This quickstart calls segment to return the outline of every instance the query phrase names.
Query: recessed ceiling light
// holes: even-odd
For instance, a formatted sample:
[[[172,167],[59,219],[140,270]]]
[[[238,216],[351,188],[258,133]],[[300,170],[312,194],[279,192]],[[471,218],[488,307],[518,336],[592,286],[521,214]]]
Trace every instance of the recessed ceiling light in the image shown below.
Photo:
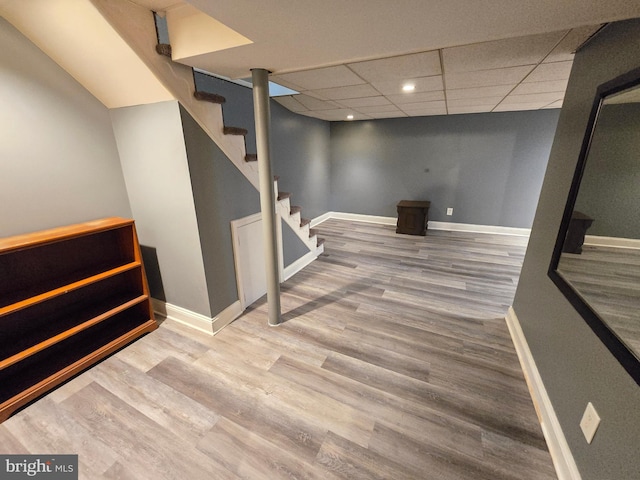
[[[407,84],[402,87],[403,91],[408,92],[414,91],[415,89],[415,85],[411,84]]]
[[[347,116],[348,121],[349,120],[351,120],[355,117],[354,116],[350,114],[350,115]]]

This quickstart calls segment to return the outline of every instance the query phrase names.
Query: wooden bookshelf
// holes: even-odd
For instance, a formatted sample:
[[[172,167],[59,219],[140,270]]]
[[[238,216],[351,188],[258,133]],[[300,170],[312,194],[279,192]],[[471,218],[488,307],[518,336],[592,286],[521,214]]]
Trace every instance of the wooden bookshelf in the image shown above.
[[[118,218],[108,218],[90,222],[0,239],[0,423],[19,408],[139,337],[157,328],[153,314],[148,286],[133,220]]]

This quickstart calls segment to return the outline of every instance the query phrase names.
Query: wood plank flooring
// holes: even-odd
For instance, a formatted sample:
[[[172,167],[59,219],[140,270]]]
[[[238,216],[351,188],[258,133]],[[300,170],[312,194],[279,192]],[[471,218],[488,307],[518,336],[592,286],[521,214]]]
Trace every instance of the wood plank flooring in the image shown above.
[[[640,357],[640,284],[640,249],[598,246],[585,244],[581,254],[562,253],[557,269],[599,316],[636,355]]]
[[[396,235],[394,227],[332,220],[318,226],[327,240],[325,254],[282,286],[283,325],[268,327],[264,298],[214,338],[167,320],[156,330],[33,404],[0,425],[1,453],[79,453],[80,479],[333,479],[544,480],[557,478],[503,317],[513,299],[527,239],[506,236],[429,231],[427,237]]]

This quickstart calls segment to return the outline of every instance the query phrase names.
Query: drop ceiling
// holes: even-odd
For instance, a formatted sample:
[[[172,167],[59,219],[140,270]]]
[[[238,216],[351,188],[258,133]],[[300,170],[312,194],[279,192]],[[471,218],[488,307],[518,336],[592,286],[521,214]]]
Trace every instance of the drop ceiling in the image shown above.
[[[250,76],[250,68],[264,68],[272,72],[271,80],[301,93],[297,95],[277,97],[276,101],[294,112],[331,121],[344,120],[350,115],[355,119],[362,119],[559,108],[562,104],[575,50],[586,41],[605,23],[640,16],[640,2],[624,0],[539,0],[535,1],[497,0],[482,2],[466,0],[322,0],[215,0],[132,0],[160,12],[180,8],[186,3],[248,39],[251,43],[196,56],[179,61],[212,73],[234,79]],[[406,92],[401,89],[406,84],[414,85],[413,91]]]

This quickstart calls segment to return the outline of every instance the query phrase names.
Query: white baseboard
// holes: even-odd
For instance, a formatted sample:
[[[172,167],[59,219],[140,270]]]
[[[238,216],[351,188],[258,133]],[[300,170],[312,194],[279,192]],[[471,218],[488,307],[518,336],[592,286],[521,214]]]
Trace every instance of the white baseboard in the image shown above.
[[[155,312],[160,315],[210,335],[214,335],[227,325],[237,318],[242,312],[239,300],[235,302],[226,308],[216,316],[212,318],[160,300],[152,298],[152,304]]]
[[[379,216],[360,214],[341,212],[328,212],[329,216],[328,218],[355,221],[387,225],[396,225],[397,219],[393,217],[389,217]]]
[[[617,248],[640,249],[640,239],[613,237],[586,235],[584,243],[586,245],[594,246],[613,247]]]
[[[560,425],[542,380],[515,312],[511,306],[506,317],[506,321],[536,410],[552,459],[559,480],[581,480],[581,476]]]
[[[448,222],[428,221],[428,229],[467,232],[498,234],[524,236],[529,236],[532,229],[511,227],[480,225]],[[397,218],[340,212],[334,212],[332,211],[315,218],[311,223],[312,227],[330,219],[338,219],[396,226],[397,222]]]
[[[288,266],[284,268],[283,273],[284,282],[300,271],[316,259],[318,255],[316,251],[311,251],[301,257]]]
[[[310,227],[312,228],[321,223],[331,218],[331,216],[332,212],[327,212],[311,220]]]
[[[480,225],[448,222],[428,221],[428,229],[465,232],[482,233],[522,236],[530,236],[532,229],[524,228],[508,227],[500,226]]]

